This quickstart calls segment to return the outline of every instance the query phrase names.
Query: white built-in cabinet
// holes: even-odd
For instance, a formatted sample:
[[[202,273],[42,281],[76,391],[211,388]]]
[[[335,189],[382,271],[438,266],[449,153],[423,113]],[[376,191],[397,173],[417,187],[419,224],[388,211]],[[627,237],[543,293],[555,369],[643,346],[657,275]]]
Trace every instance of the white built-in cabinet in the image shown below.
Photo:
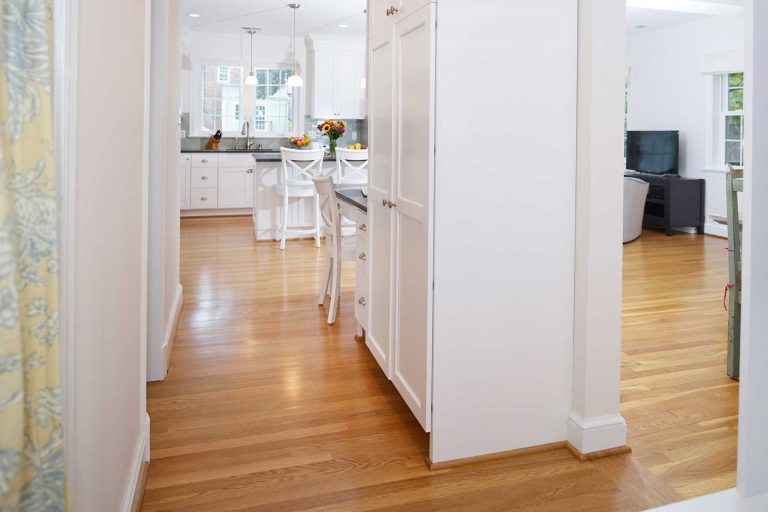
[[[250,154],[244,154],[189,153],[182,154],[180,168],[180,210],[244,209],[253,207],[253,190],[254,162]]]
[[[191,164],[191,157],[187,154],[182,154],[179,161],[179,184],[180,202],[179,200],[180,210],[186,210],[190,208],[190,186]]]
[[[313,118],[330,118],[361,119],[366,118],[365,89],[361,88],[361,83],[365,75],[365,39],[359,38],[319,35],[308,35],[306,39],[308,62],[308,75],[307,92],[308,98],[307,115]]]
[[[373,33],[369,45],[369,131],[370,153],[369,213],[370,231],[369,325],[366,342],[373,355],[396,387],[424,429],[431,431],[432,307],[433,239],[435,6],[424,1],[424,6],[407,16],[389,15]]]

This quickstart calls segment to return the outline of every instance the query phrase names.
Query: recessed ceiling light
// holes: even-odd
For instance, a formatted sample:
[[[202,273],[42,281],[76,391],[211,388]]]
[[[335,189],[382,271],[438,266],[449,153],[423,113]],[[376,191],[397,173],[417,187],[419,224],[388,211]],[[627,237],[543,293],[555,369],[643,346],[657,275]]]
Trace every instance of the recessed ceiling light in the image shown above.
[[[345,24],[340,24],[339,23],[338,28],[346,28],[349,26]]]
[[[200,14],[195,12],[192,12],[187,15],[191,18],[200,18],[201,16]]]

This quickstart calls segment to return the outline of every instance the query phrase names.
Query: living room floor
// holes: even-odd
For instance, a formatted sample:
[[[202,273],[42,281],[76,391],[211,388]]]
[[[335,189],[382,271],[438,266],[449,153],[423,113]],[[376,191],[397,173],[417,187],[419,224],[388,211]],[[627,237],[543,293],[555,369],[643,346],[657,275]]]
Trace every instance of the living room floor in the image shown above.
[[[148,385],[152,456],[143,507],[144,511],[329,511],[372,510],[442,511],[635,511],[734,486],[735,474],[738,384],[725,376],[726,316],[722,304],[723,285],[727,279],[725,240],[679,233],[673,237],[648,231],[625,248],[622,410],[629,423],[631,454],[582,463],[563,449],[431,472],[425,466],[429,440],[364,346],[354,340],[353,284],[354,262],[344,267],[342,304],[336,325],[325,324],[325,309],[314,304],[324,251],[315,249],[311,241],[291,241],[283,252],[273,243],[254,242],[249,218],[183,220],[181,236],[182,278],[185,301],[167,380]]]

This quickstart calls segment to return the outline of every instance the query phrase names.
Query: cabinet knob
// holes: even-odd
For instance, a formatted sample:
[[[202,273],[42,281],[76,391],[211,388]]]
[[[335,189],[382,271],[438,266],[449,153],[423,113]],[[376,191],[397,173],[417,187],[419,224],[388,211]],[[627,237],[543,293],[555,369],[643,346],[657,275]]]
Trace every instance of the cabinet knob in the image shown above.
[[[202,159],[201,162],[204,163],[208,163],[208,160],[206,159]]]
[[[365,224],[361,224],[359,227],[360,231],[367,231],[367,225]]]
[[[202,202],[203,201],[207,201],[209,199],[206,197],[201,197]]]
[[[363,297],[362,297],[358,300],[358,304],[365,306],[366,304],[366,299]]]
[[[393,202],[390,202],[389,205],[390,209],[391,208],[397,207],[397,204]]]
[[[395,14],[399,11],[399,8],[395,7],[396,6],[392,6],[386,10],[386,12],[387,16],[391,16]]]
[[[358,258],[362,261],[366,261],[367,259],[367,257],[365,253],[363,251],[359,256]]]
[[[383,207],[387,207],[389,203],[386,199],[382,199],[382,205]]]
[[[202,181],[203,180],[207,180],[208,178],[208,176],[201,176]]]
[[[248,169],[246,172],[250,174],[254,173],[254,169]]]

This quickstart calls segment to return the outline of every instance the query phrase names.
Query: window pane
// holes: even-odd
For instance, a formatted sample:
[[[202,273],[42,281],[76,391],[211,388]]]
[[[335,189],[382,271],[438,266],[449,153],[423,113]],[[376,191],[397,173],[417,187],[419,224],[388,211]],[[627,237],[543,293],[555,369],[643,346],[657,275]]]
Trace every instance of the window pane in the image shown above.
[[[733,165],[741,165],[742,163],[741,149],[742,145],[741,141],[727,141],[725,147],[726,163]]]
[[[728,93],[728,111],[739,111],[743,110],[743,89],[731,89]]]
[[[742,116],[726,116],[726,139],[731,140],[740,140],[742,137]]]
[[[744,77],[743,73],[734,73],[728,75],[728,81],[729,87],[743,87],[743,77]]]
[[[267,85],[267,70],[261,69],[256,69],[255,71],[258,81],[260,85]]]

